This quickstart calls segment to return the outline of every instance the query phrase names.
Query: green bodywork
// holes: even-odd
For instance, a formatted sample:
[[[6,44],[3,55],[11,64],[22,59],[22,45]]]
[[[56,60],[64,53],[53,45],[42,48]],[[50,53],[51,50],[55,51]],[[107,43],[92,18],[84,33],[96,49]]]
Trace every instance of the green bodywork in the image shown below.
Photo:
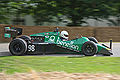
[[[83,37],[71,40],[66,41],[62,41],[60,38],[60,32],[47,32],[43,33],[39,33],[30,35],[31,37],[34,36],[38,36],[46,38],[44,40],[45,43],[53,43],[58,45],[59,46],[65,47],[71,49],[75,50],[76,51],[81,51],[81,49],[82,47],[85,42],[90,41],[87,37]],[[108,48],[97,43],[96,43],[98,50],[97,52],[99,53],[101,50],[102,49],[104,48],[105,49],[109,50],[109,48]]]

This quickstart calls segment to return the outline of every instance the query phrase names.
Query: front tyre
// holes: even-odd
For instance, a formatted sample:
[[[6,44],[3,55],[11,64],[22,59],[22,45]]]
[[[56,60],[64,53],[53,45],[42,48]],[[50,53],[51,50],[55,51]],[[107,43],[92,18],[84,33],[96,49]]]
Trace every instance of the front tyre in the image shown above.
[[[12,40],[9,45],[9,50],[13,56],[14,55],[17,56],[24,55],[27,50],[27,42],[24,40],[20,38],[15,38],[17,39]]]
[[[88,41],[84,43],[82,47],[82,53],[86,56],[92,56],[96,54],[97,52],[97,47],[95,43],[91,41]]]

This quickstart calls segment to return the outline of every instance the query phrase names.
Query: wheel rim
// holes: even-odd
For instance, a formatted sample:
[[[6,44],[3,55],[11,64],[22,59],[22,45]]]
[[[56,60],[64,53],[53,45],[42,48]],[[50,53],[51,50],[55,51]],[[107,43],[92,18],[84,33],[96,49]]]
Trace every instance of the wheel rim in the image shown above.
[[[13,48],[14,52],[18,52],[17,53],[21,52],[22,48],[21,44],[19,43],[17,43],[13,45]]]
[[[87,54],[91,54],[92,53],[93,54],[95,50],[93,45],[89,44],[85,46],[85,51]]]

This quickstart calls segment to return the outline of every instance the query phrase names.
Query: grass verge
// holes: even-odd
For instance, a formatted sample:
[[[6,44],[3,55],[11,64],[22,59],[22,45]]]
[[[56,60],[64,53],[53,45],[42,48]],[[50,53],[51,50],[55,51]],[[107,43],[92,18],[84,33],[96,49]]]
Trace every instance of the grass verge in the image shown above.
[[[16,72],[28,72],[32,69],[38,72],[51,72],[56,71],[60,72],[77,73],[105,73],[116,74],[120,74],[120,57],[59,57],[43,56],[44,57],[36,56],[10,56],[6,57],[0,57],[0,72],[4,72],[10,74],[12,74]]]

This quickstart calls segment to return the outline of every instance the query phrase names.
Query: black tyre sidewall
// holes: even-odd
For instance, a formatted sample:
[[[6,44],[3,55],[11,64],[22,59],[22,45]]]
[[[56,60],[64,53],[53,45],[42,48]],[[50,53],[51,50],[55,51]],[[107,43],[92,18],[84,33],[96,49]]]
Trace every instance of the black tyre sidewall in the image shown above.
[[[31,40],[31,37],[26,35],[21,35],[23,36],[18,37],[26,41],[27,42]]]
[[[98,49],[95,43],[91,41],[88,41],[84,43],[82,47],[82,53],[86,56],[94,56],[97,52]],[[93,49],[94,47],[94,52],[90,53],[87,53],[85,47],[88,45],[92,45]]]
[[[20,38],[15,38],[17,39],[12,40],[9,45],[9,50],[13,56],[14,55],[17,56],[24,55],[27,50],[27,42],[24,40]],[[14,45],[17,44],[18,43],[23,47],[20,49],[23,49],[19,52],[15,52],[13,48]]]

